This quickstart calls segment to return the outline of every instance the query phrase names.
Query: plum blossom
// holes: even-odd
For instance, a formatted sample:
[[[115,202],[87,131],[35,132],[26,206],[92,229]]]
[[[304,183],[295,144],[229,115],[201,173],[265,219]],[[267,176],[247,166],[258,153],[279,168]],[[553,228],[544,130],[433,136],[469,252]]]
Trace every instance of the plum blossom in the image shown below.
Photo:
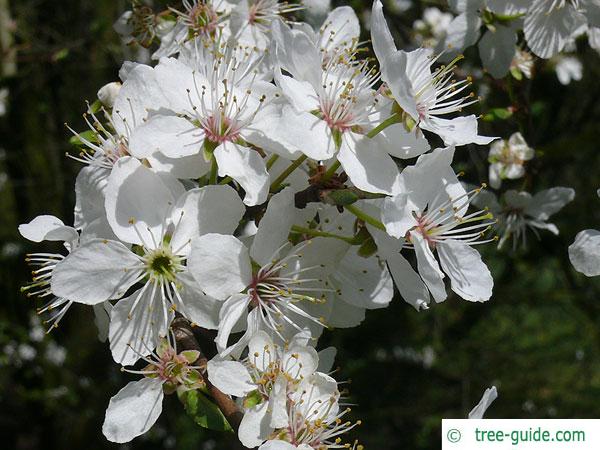
[[[508,240],[513,239],[513,251],[517,248],[520,243],[523,248],[527,243],[527,230],[531,229],[539,239],[539,230],[546,230],[558,236],[559,231],[556,225],[547,222],[551,216],[555,214],[574,199],[575,193],[574,189],[563,187],[557,187],[545,190],[532,195],[528,192],[511,190],[505,192],[500,203],[493,193],[486,191],[482,192],[474,201],[477,206],[488,208],[493,213],[497,220],[495,228],[500,237],[497,248],[502,248]]]
[[[185,266],[192,237],[215,231],[234,231],[243,213],[243,207],[236,193],[228,186],[212,186],[185,191],[177,180],[156,174],[143,166],[135,158],[124,158],[118,161],[111,174],[110,188],[105,196],[108,221],[119,240],[91,239],[76,249],[55,268],[52,279],[52,292],[57,296],[92,305],[114,299],[120,299],[111,312],[109,338],[114,359],[123,364],[130,364],[156,346],[160,337],[165,335],[176,309],[189,319],[207,328],[216,328],[219,304],[200,290]],[[126,293],[139,282],[143,285],[125,298]],[[212,217],[210,211],[216,208],[222,213],[217,217]]]
[[[389,235],[395,238],[404,238],[407,246],[415,250],[419,274],[437,302],[445,301],[447,295],[443,280],[445,273],[450,278],[452,290],[467,301],[482,302],[489,300],[492,293],[493,282],[490,272],[473,246],[493,240],[483,240],[482,236],[493,225],[491,213],[480,210],[467,214],[467,210],[473,197],[479,194],[480,188],[466,192],[450,166],[455,150],[451,148],[437,149],[433,153],[421,156],[414,167],[408,167],[401,173],[406,192],[385,200],[382,214],[383,222]],[[434,255],[434,250],[439,255],[441,269]]]
[[[472,93],[464,95],[471,83],[470,79],[455,82],[453,69],[459,58],[455,58],[452,62],[436,69],[432,73],[432,67],[439,57],[435,57],[432,50],[423,48],[408,52],[397,50],[383,13],[383,7],[380,0],[376,0],[373,5],[372,41],[375,53],[380,62],[382,79],[387,85],[394,100],[419,128],[438,134],[444,141],[446,145],[464,145],[472,143],[486,145],[496,138],[477,135],[477,118],[473,115],[456,117],[452,119],[441,117],[451,113],[460,112],[466,107],[477,102]]]
[[[196,389],[204,386],[198,367],[193,365],[199,357],[199,352],[195,350],[189,350],[178,353],[175,341],[170,337],[161,339],[156,350],[141,358],[148,364],[142,370],[124,369],[125,372],[142,375],[142,379],[130,382],[115,395],[111,399],[107,408],[102,430],[106,438],[111,442],[120,443],[128,442],[149,430],[161,414],[164,395],[177,391]]]
[[[524,163],[532,159],[535,153],[533,149],[529,147],[521,133],[517,132],[510,136],[509,140],[500,140],[496,141],[491,144],[488,159],[490,163],[489,172],[489,178],[490,186],[496,189],[500,187],[503,179],[517,179],[523,177],[525,173]]]

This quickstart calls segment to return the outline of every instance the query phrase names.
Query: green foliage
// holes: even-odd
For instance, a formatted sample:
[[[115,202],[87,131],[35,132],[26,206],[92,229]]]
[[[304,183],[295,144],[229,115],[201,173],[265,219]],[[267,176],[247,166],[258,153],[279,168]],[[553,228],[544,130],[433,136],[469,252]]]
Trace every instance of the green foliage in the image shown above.
[[[233,430],[217,406],[212,402],[202,393],[198,390],[190,390],[178,392],[178,397],[184,406],[185,410],[195,423],[203,427],[211,430],[232,432]]]

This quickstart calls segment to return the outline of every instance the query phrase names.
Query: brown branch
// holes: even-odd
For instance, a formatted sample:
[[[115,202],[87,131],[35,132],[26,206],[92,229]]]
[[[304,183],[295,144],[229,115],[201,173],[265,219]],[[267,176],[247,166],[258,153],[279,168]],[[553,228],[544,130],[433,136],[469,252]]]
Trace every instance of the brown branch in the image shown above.
[[[181,316],[177,316],[172,323],[172,329],[174,333],[178,350],[193,350],[198,351],[200,355],[195,364],[201,368],[200,372],[203,379],[212,398],[236,433],[242,420],[243,414],[231,397],[222,392],[209,382],[206,368],[208,360],[201,348],[194,334],[193,328],[188,320]]]

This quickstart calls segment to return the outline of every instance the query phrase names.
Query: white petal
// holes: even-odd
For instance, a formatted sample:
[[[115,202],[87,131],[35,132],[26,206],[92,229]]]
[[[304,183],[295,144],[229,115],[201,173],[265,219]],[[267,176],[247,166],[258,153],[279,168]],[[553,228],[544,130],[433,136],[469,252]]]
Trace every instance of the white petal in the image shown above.
[[[438,117],[429,118],[421,123],[421,128],[432,132],[440,136],[444,141],[445,145],[453,145],[458,146],[470,144],[486,145],[498,138],[492,137],[478,135],[477,128],[477,118],[473,115],[457,117],[452,119],[445,119]]]
[[[114,361],[122,365],[133,365],[143,356],[150,354],[157,346],[160,338],[166,336],[168,327],[173,317],[173,313],[165,302],[155,284],[147,283],[144,287],[129,296],[118,301],[111,311],[111,317],[109,329],[109,339],[111,351]]]
[[[327,325],[334,328],[349,328],[357,326],[365,319],[365,307],[358,307],[344,301],[341,297],[334,295],[328,300],[333,304],[328,318],[327,319]]]
[[[332,369],[334,364],[337,353],[337,349],[334,347],[328,347],[323,349],[318,352],[319,359],[319,363],[317,369],[317,371],[325,373],[329,373]]]
[[[269,440],[259,447],[259,450],[297,450],[300,448],[286,441],[276,440]]]
[[[136,159],[131,157],[126,157],[119,160],[115,165],[109,178],[106,196],[106,206],[107,218],[116,235],[125,242],[153,247],[161,241],[164,221],[168,211],[175,203],[176,197],[172,191],[171,183],[179,183],[175,180],[172,182],[168,180],[166,175],[162,177],[144,166]]]
[[[438,244],[437,248],[442,268],[449,277],[451,281],[451,287],[453,291],[467,301],[482,302],[489,300],[492,294],[493,283],[493,279],[489,270],[481,258],[479,252],[467,244],[456,241],[449,240]]]
[[[329,51],[345,48],[352,48],[353,45],[356,45],[360,36],[360,22],[353,8],[349,6],[342,6],[336,8],[329,13],[322,26],[320,31],[321,37],[320,46]]]
[[[195,126],[186,119],[176,116],[170,116],[156,115],[151,118],[132,132],[129,143],[129,148],[132,155],[140,159],[146,158],[156,152],[160,152],[166,156],[172,158],[178,158],[200,153],[204,138],[204,132]]]
[[[420,233],[416,232],[411,232],[411,237],[416,255],[419,275],[420,275],[430,291],[436,302],[443,302],[447,297],[443,279],[445,274],[440,270],[439,265],[434,256],[428,244]]]
[[[245,211],[244,206],[236,191],[232,187],[215,185],[192,189],[179,198],[171,214],[171,219],[176,226],[171,241],[171,247],[175,251],[181,249],[178,253],[184,255],[189,253],[191,247],[185,244],[196,236],[211,233],[231,234],[235,231]]]
[[[220,177],[230,176],[241,185],[245,192],[244,203],[249,206],[265,203],[268,195],[270,179],[263,159],[258,152],[250,148],[231,143],[227,143],[219,146],[214,152],[215,157],[218,165],[218,172]]]
[[[55,216],[47,215],[36,216],[30,223],[19,225],[18,230],[23,237],[33,242],[52,241],[60,241],[70,243],[76,242],[80,236],[73,227],[65,226],[63,222]]]
[[[93,239],[76,249],[54,268],[51,285],[52,291],[56,296],[65,298],[80,303],[92,305],[100,303],[107,300],[121,297],[134,282],[141,272],[130,268],[140,265],[140,258],[119,242],[99,239]]]
[[[478,13],[475,11],[470,11],[461,14],[454,18],[447,28],[447,36],[444,43],[449,50],[455,52],[461,52],[466,48],[476,43],[480,33],[480,28],[482,23]]]
[[[380,0],[376,0],[373,4],[371,30],[373,49],[380,63],[382,79],[386,82],[392,92],[394,98],[403,109],[413,117],[418,117],[411,82],[408,77],[407,72],[408,56],[406,52],[397,50],[393,39],[383,13],[383,7]]]
[[[188,268],[206,294],[223,301],[231,295],[243,291],[248,285],[252,278],[252,270],[247,248],[234,236],[210,233],[194,239],[192,243],[192,251],[188,260]]]
[[[530,49],[538,56],[545,59],[552,57],[562,50],[573,33],[585,20],[581,14],[570,4],[560,8],[555,8],[550,12],[548,12],[548,3],[544,0],[535,0],[528,13],[525,17],[524,28],[524,32],[527,43]]]
[[[280,374],[277,378],[274,384],[269,398],[270,420],[270,427],[277,429],[278,428],[287,428],[289,425],[289,418],[287,412],[287,389],[288,381],[285,376]]]
[[[81,169],[76,179],[75,188],[76,200],[74,214],[74,226],[78,229],[83,229],[91,223],[95,221],[99,218],[106,220],[106,214],[104,206],[105,200],[105,191],[110,173],[110,170],[98,166],[88,165]]]
[[[275,79],[278,85],[281,89],[284,95],[297,112],[308,112],[319,109],[320,105],[318,96],[311,84],[306,81],[300,81],[285,75],[282,75],[280,71],[275,71]]]
[[[485,412],[496,398],[498,396],[496,387],[494,385],[493,387],[486,389],[480,401],[471,411],[468,416],[469,419],[482,419]]]
[[[418,311],[422,309],[426,309],[430,301],[429,291],[421,278],[404,257],[398,251],[391,254],[388,254],[386,260],[394,282],[398,290],[404,301],[413,306]]]
[[[568,250],[570,260],[576,270],[589,277],[600,275],[600,231],[588,229],[578,233],[573,244],[570,245]]]
[[[418,132],[418,128],[411,132],[407,132],[402,124],[395,124],[385,129],[380,135],[381,137],[377,143],[381,148],[394,157],[405,159],[416,157],[430,150],[429,143],[422,133]]]
[[[221,391],[229,395],[237,397],[243,397],[250,392],[258,388],[253,382],[251,377],[246,368],[242,363],[235,361],[223,361],[216,359],[212,359],[207,364],[208,377],[210,382]]]
[[[261,265],[265,265],[277,257],[276,252],[286,242],[291,228],[294,223],[296,217],[294,203],[294,191],[290,188],[286,188],[272,197],[268,204],[267,210],[261,220],[250,251],[251,258]]]
[[[161,153],[154,153],[146,158],[154,171],[162,173],[168,173],[179,179],[196,179],[205,175],[210,169],[210,163],[205,161],[204,155],[200,153],[186,157],[176,158],[169,158]]]
[[[284,354],[282,358],[282,369],[294,379],[298,379],[306,377],[315,372],[318,366],[319,357],[317,352],[312,346],[292,345]]]
[[[248,313],[247,309],[249,304],[250,298],[247,294],[235,294],[225,301],[220,312],[220,319],[218,333],[215,339],[215,343],[219,352],[222,353],[228,348],[228,343],[230,335],[233,329]]]
[[[264,442],[273,430],[270,424],[269,416],[267,414],[269,404],[268,402],[264,402],[251,408],[246,411],[240,425],[238,432],[238,436],[242,444],[249,448],[252,448],[258,446]]]
[[[338,289],[338,295],[345,301],[350,304],[360,308],[373,309],[384,308],[389,304],[393,297],[393,284],[390,273],[385,265],[380,263],[376,257],[365,258],[359,255],[355,249],[351,248],[340,262],[338,270],[332,275],[332,280]]]
[[[179,291],[183,304],[178,306],[180,312],[195,325],[208,329],[214,330],[218,329],[219,319],[219,313],[223,303],[205,294],[190,273],[186,271],[178,274],[178,281],[181,285]]]
[[[399,189],[399,170],[394,161],[387,153],[380,148],[379,144],[380,138],[376,137],[373,139],[356,135],[347,138],[345,137],[337,157],[342,166],[350,179],[355,186],[362,190],[373,193],[392,194]]]
[[[479,53],[484,66],[494,78],[502,78],[507,74],[515,54],[517,39],[517,34],[511,28],[500,25],[495,25],[495,31],[487,30],[478,45]]]
[[[558,187],[553,188],[541,191],[534,195],[531,202],[525,210],[526,214],[538,220],[544,221],[548,219],[554,214],[561,210],[565,205],[573,200],[575,196],[575,192],[572,188]]]
[[[156,378],[144,378],[138,381],[133,381],[129,383],[110,399],[102,429],[104,435],[109,441],[117,443],[125,443],[148,431],[156,421],[162,412],[163,392],[162,381]]]
[[[393,197],[388,197],[384,200],[382,214],[382,221],[386,228],[387,233],[394,238],[404,238],[409,231],[419,224],[412,213],[416,212],[420,212],[418,207],[412,203],[409,194],[399,194]]]
[[[294,110],[292,106],[286,105],[282,110],[282,115],[280,119],[273,124],[273,130],[270,132],[269,137],[287,147],[293,152],[301,152],[310,158],[316,160],[328,160],[333,156],[336,150],[331,131],[325,121],[308,112],[300,113]]]
[[[248,347],[250,361],[261,371],[265,371],[269,364],[269,358],[267,352],[270,352],[271,355],[276,355],[276,350],[273,341],[269,335],[264,331],[259,331],[253,335],[249,342]]]

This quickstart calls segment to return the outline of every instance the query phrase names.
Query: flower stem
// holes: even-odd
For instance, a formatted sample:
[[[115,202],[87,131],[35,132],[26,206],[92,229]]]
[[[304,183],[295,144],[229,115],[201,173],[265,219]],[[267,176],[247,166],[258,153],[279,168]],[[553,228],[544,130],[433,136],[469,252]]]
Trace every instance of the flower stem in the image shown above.
[[[209,179],[209,184],[212,185],[217,184],[218,167],[216,159],[213,153],[211,161],[211,169]]]
[[[267,161],[266,166],[267,170],[271,168],[279,158],[279,155],[275,154],[271,156],[271,158]]]
[[[314,229],[302,227],[294,225],[291,229],[294,232],[315,237],[324,237],[338,239],[348,243],[355,246],[359,242],[353,237],[347,237]]]
[[[347,205],[343,207],[351,213],[361,220],[381,230],[385,231],[386,229],[384,224],[378,220],[367,214],[353,205]]]
[[[270,190],[273,191],[277,190],[283,182],[292,173],[307,159],[307,155],[303,155],[291,163],[289,167],[282,173],[278,176],[276,180],[271,184]]]
[[[334,175],[337,170],[341,165],[340,161],[335,161],[327,170],[323,176],[322,175],[321,181],[324,182],[329,181]]]
[[[395,113],[368,133],[367,136],[368,138],[372,138],[390,126],[396,123],[399,123],[401,119],[401,114],[399,113]]]

